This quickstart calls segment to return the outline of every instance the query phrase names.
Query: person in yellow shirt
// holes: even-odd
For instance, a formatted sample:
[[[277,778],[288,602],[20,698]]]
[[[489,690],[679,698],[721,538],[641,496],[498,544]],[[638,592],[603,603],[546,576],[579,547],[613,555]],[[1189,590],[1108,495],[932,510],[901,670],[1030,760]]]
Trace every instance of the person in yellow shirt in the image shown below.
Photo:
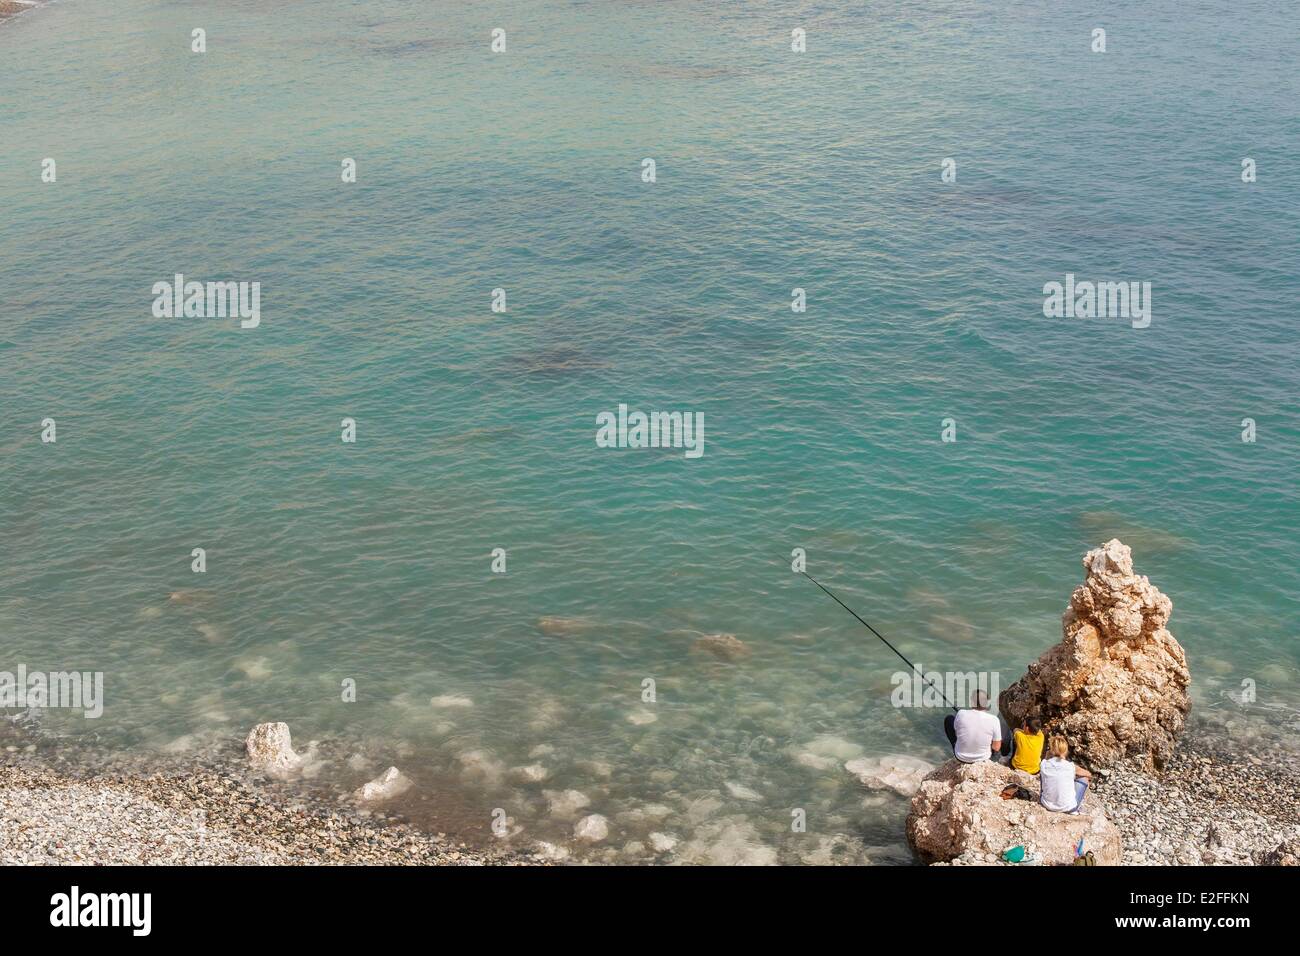
[[[1040,770],[1040,765],[1045,739],[1042,730],[1041,720],[1037,717],[1027,717],[1020,728],[1013,731],[1013,753],[1010,763],[1011,768],[1036,776]]]

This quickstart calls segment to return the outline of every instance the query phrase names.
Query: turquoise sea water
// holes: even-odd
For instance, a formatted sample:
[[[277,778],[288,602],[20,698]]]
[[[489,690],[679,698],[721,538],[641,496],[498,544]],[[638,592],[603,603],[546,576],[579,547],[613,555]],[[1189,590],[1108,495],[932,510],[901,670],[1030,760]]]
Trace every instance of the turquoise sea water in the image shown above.
[[[1223,694],[1255,679],[1261,707],[1300,707],[1300,424],[1296,326],[1300,48],[1287,4],[821,3],[486,3],[67,0],[0,24],[0,667],[104,670],[108,703],[98,722],[52,713],[48,726],[136,751],[243,733],[258,720],[287,720],[297,739],[337,740],[370,762],[327,764],[320,775],[348,789],[395,763],[420,784],[405,808],[435,825],[485,837],[493,808],[505,808],[527,839],[563,840],[572,824],[551,816],[541,790],[579,789],[612,823],[614,848],[658,830],[684,839],[691,859],[811,859],[837,835],[836,859],[899,861],[904,801],[865,793],[845,772],[799,764],[800,752],[943,755],[935,711],[897,710],[888,701],[897,659],[790,568],[791,548],[806,548],[810,569],[926,668],[1000,671],[1004,687],[1053,641],[1085,550],[1117,535],[1175,606],[1171,629],[1189,652],[1198,711],[1232,707]],[[261,327],[242,331],[229,319],[154,319],[151,286],[174,275],[261,282]],[[595,415],[618,406],[704,412],[706,454],[596,448]],[[1042,285],[1065,276],[1153,283],[1153,323],[1043,318]],[[696,638],[733,632],[752,655],[727,664],[690,651]],[[515,783],[509,768],[538,763],[550,773],[543,785]],[[808,30],[808,53],[789,52],[792,28]],[[808,834],[789,833],[794,807],[808,811]],[[357,444],[340,442],[341,418],[358,421]],[[207,30],[208,53],[189,52],[192,28]],[[189,571],[193,547],[207,548],[207,573]],[[807,313],[790,311],[791,288],[807,289]],[[358,182],[340,182],[342,158],[357,160]],[[507,53],[489,52],[494,27],[507,30]],[[1258,182],[1240,182],[1242,157],[1258,163]],[[1095,26],[1107,29],[1107,52],[1089,52]],[[943,418],[957,420],[958,442],[940,442]],[[43,158],[57,160],[57,183],[40,182]],[[957,160],[957,183],[940,181],[943,158]],[[40,442],[44,418],[57,420],[57,443]],[[489,569],[496,547],[508,550],[506,574]],[[657,183],[641,182],[643,158],[656,159]],[[507,289],[508,312],[490,311],[496,287]],[[1242,443],[1242,419],[1257,421],[1258,441]]]

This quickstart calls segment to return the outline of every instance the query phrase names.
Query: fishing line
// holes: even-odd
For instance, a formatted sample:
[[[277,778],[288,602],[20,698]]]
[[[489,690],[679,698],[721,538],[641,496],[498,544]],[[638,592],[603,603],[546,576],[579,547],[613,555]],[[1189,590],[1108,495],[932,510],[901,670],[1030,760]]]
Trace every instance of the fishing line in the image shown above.
[[[929,686],[938,692],[948,706],[955,711],[959,710],[934,683],[915,665],[871,625],[846,604],[837,597],[834,593],[824,586],[805,571],[800,572],[853,616],[902,660]]]

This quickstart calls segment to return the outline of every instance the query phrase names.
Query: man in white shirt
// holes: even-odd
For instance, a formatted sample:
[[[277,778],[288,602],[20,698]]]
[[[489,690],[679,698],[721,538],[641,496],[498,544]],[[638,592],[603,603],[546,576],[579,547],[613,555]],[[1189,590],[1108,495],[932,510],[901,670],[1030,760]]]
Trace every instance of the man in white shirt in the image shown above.
[[[958,711],[955,716],[950,715],[945,718],[945,732],[953,748],[956,758],[965,763],[975,763],[991,759],[993,755],[1000,753],[1002,746],[1002,733],[999,719],[988,712],[989,701],[987,691],[977,689],[972,696],[972,708]]]

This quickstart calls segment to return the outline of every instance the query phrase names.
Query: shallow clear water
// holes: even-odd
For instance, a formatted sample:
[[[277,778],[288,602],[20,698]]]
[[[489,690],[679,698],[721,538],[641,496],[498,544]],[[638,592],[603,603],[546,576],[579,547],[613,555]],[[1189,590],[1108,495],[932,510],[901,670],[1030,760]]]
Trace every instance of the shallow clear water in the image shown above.
[[[802,752],[942,755],[938,711],[897,710],[888,701],[898,660],[789,567],[791,548],[807,548],[810,569],[926,668],[1000,671],[1004,686],[1054,640],[1085,549],[1118,535],[1176,607],[1170,627],[1189,652],[1198,708],[1222,707],[1243,678],[1256,679],[1261,706],[1300,706],[1297,298],[1297,38],[1284,5],[1155,2],[1120,11],[1028,3],[743,4],[626,3],[189,2],[69,0],[0,25],[0,621],[6,664],[105,671],[108,706],[98,722],[52,713],[47,725],[130,749],[157,748],[285,719],[298,739],[346,740],[370,765],[321,770],[349,789],[394,762],[422,784],[410,812],[473,837],[502,806],[530,838],[564,837],[540,790],[580,789],[613,822],[615,847],[655,829],[698,841],[699,858],[813,859],[839,833],[839,859],[897,861],[904,803],[793,759]],[[261,282],[262,326],[151,316],[152,284],[174,274]],[[1042,318],[1042,285],[1065,275],[1153,283],[1152,325]],[[597,449],[594,416],[618,405],[704,412],[706,453]],[[700,634],[734,632],[752,656],[729,664],[690,651]],[[542,786],[514,783],[508,769],[539,762],[551,775]],[[649,804],[672,810],[654,823],[625,816]],[[809,53],[788,52],[794,26],[808,29]],[[808,835],[789,833],[794,807],[808,811]],[[208,53],[188,52],[193,27],[207,29]],[[339,441],[340,419],[358,420],[357,444]],[[1096,25],[1108,29],[1108,52],[1088,52]],[[340,183],[341,158],[357,159],[358,182]],[[208,572],[190,572],[191,548],[207,548]],[[1258,161],[1258,183],[1238,179],[1243,156]],[[508,53],[488,52],[496,26],[507,29]],[[940,161],[957,159],[958,183],[941,183]],[[40,443],[43,418],[57,420],[57,444]],[[507,289],[508,313],[490,311],[493,288]],[[939,441],[945,417],[957,419],[958,443]],[[656,158],[658,182],[640,181],[642,158]],[[39,181],[45,156],[57,159],[57,183]],[[808,312],[790,311],[794,286],[807,289]],[[508,549],[507,573],[490,572],[495,547]],[[1258,442],[1240,441],[1244,417],[1257,420]],[[640,703],[646,677],[658,685],[653,709]]]

